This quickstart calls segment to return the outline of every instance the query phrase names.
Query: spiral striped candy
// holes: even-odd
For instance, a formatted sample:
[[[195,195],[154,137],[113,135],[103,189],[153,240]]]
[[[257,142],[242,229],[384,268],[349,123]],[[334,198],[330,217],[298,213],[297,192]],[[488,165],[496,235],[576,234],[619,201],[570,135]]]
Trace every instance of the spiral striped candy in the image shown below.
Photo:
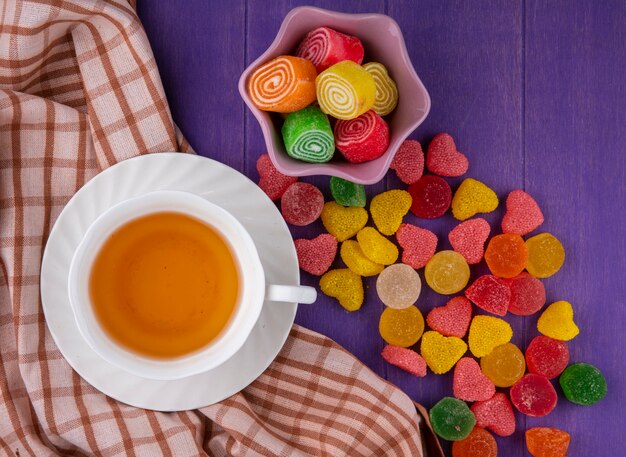
[[[315,81],[317,73],[313,64],[308,60],[292,56],[279,56],[256,69],[249,78],[247,86],[248,93],[254,105],[261,110],[283,113],[290,113],[300,110],[314,102],[316,98]]]
[[[369,62],[363,65],[363,67],[367,72],[371,74],[374,79],[376,86],[376,96],[374,104],[372,108],[375,112],[382,116],[384,116],[392,112],[395,108],[398,102],[398,90],[396,85],[389,75],[387,68],[383,64],[376,62]]]
[[[335,148],[333,133],[327,116],[323,113],[315,106],[310,106],[302,110],[289,114],[284,123],[282,129],[283,138],[288,155],[296,159],[308,162],[317,163],[327,162],[332,158]]]
[[[359,64],[363,61],[364,53],[364,49],[360,40],[356,37],[341,33],[328,27],[320,27],[307,34],[299,46],[296,52],[296,56],[304,58],[311,61],[315,66],[318,73],[341,61],[350,60]]]
[[[353,163],[359,163],[373,160],[379,157],[387,150],[389,143],[389,129],[387,124],[384,119],[372,110],[371,110],[354,119],[350,120],[339,120],[335,125],[334,133],[337,148],[347,160]]]
[[[376,87],[373,77],[359,65],[351,61],[343,61],[332,66],[317,76],[316,85],[318,102],[322,111],[336,118],[346,120],[353,119],[367,111],[373,106],[376,95]]]

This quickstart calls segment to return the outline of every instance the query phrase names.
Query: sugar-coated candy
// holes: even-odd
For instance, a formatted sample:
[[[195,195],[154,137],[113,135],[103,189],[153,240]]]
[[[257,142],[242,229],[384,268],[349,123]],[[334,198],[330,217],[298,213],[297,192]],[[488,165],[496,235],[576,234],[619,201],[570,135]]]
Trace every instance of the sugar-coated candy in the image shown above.
[[[569,362],[570,357],[568,348],[565,342],[541,335],[534,338],[527,346],[525,356],[527,365],[529,372],[542,375],[550,379],[555,378],[561,374]]]
[[[371,74],[374,79],[376,87],[376,95],[374,104],[372,108],[375,112],[381,116],[385,116],[393,111],[397,105],[398,101],[398,90],[396,84],[390,76],[387,69],[383,64],[376,62],[369,62],[363,65],[363,67],[367,72]]]
[[[473,355],[480,358],[486,356],[496,347],[509,342],[513,336],[513,332],[509,323],[499,318],[482,315],[476,315],[471,321],[468,340],[469,348]]]
[[[546,278],[551,276],[558,272],[565,260],[565,251],[562,245],[558,239],[549,233],[544,232],[526,240],[526,245],[528,252],[528,259],[526,267],[527,271],[532,275],[538,278]]]
[[[260,110],[284,113],[291,113],[305,108],[316,100],[316,82],[317,72],[314,65],[308,60],[293,56],[283,55],[273,59],[257,68],[249,77],[247,84],[247,91],[253,104]]]
[[[268,196],[272,200],[278,200],[290,186],[298,180],[298,178],[284,175],[277,170],[272,163],[268,154],[263,154],[257,159],[256,167],[260,177],[259,186]]]
[[[353,119],[347,120],[338,120],[335,124],[334,131],[336,146],[345,159],[352,163],[361,163],[373,160],[379,157],[387,150],[389,143],[389,129],[386,121],[372,110],[370,110]]]
[[[440,217],[447,211],[450,206],[452,198],[452,192],[450,186],[443,178],[432,175],[424,175],[416,182],[409,186],[408,191],[412,197],[413,201],[411,206],[411,210],[417,217],[430,219]]]
[[[418,181],[422,176],[424,168],[424,156],[421,145],[417,140],[405,140],[400,146],[393,159],[390,166],[391,169],[395,170],[396,174],[401,181],[407,184],[412,184]]]
[[[440,176],[453,177],[461,176],[466,173],[469,165],[467,157],[462,153],[457,150],[453,137],[446,133],[439,133],[430,141],[427,151],[426,160],[426,164],[429,171]]]
[[[543,213],[537,203],[529,194],[522,190],[515,190],[509,193],[506,202],[506,212],[501,223],[503,233],[513,233],[521,235],[525,235],[533,231],[543,223],[544,219]]]
[[[485,429],[478,427],[474,427],[474,428],[468,437],[460,441],[455,441],[452,446],[452,457],[497,457],[498,453],[498,449],[496,441],[492,435]]]
[[[430,369],[437,374],[443,374],[451,370],[460,358],[464,355],[467,350],[467,345],[462,339],[455,337],[446,337],[435,331],[427,331],[422,335],[421,350],[421,354]]]
[[[545,376],[529,373],[524,376],[513,385],[510,390],[511,403],[523,414],[533,417],[543,417],[550,413],[556,406],[558,397],[556,392],[550,381]]]
[[[377,294],[382,302],[387,306],[391,308],[400,309],[406,308],[416,303],[421,291],[421,281],[419,276],[413,268],[404,264],[394,264],[384,269],[377,278],[376,285]]]
[[[587,363],[576,363],[567,367],[560,376],[559,382],[566,398],[571,402],[580,405],[589,406],[594,404],[603,399],[607,393],[607,386],[605,378],[599,369],[592,365]]]
[[[475,305],[484,310],[496,315],[502,316],[506,315],[511,295],[510,287],[501,279],[491,275],[484,275],[477,278],[465,291],[465,296],[472,301]]]
[[[288,115],[282,127],[282,134],[287,154],[293,158],[307,162],[316,163],[321,163],[329,161],[333,156],[335,149],[335,143],[333,134],[328,117],[315,106],[310,106]]]
[[[429,415],[431,424],[436,434],[442,438],[449,441],[456,441],[466,439],[476,424],[476,418],[465,402],[451,397],[444,397],[430,409]]]
[[[313,63],[318,73],[341,61],[350,60],[358,64],[362,63],[364,55],[364,48],[359,38],[339,32],[329,27],[319,27],[309,32],[297,48],[295,55],[308,60]]]
[[[427,373],[427,365],[423,358],[416,352],[410,349],[391,345],[386,345],[381,354],[384,360],[391,364],[400,368],[418,377],[424,377]]]
[[[510,402],[505,394],[497,391],[489,400],[475,402],[470,409],[475,414],[476,420],[476,426],[488,429],[497,435],[502,436],[511,436],[515,431],[516,426],[514,413]]]
[[[448,238],[453,249],[464,257],[468,264],[477,264],[482,260],[484,253],[484,245],[490,233],[490,225],[484,218],[474,218],[460,223],[448,233]]]
[[[304,226],[310,224],[319,218],[324,205],[324,197],[320,190],[312,184],[301,182],[296,182],[286,190],[281,199],[281,210],[283,217],[287,223],[298,226]]]
[[[482,401],[490,399],[496,393],[495,385],[482,371],[476,360],[470,357],[463,357],[457,363],[454,370],[453,379],[453,388],[454,396],[461,400],[474,402],[475,401]]]
[[[364,186],[338,177],[331,177],[330,182],[330,188],[333,199],[340,205],[348,207],[354,206],[355,207],[365,207],[366,203],[366,195]]]
[[[390,190],[376,195],[372,200],[370,204],[370,212],[375,225],[382,234],[389,236],[393,235],[398,229],[402,222],[403,217],[407,214],[411,206],[412,200],[410,194],[403,190]]]
[[[562,341],[569,341],[579,334],[579,329],[575,323],[573,317],[573,309],[571,304],[566,301],[557,301],[544,310],[537,322],[537,329],[544,335]]]
[[[383,236],[375,229],[372,227],[365,227],[357,233],[357,240],[365,256],[374,262],[384,265],[390,265],[396,262],[399,254],[398,248],[393,243]]]
[[[435,253],[437,244],[437,236],[431,231],[410,224],[402,223],[395,234],[399,245],[403,249],[402,256],[402,262],[416,269],[423,268]]]
[[[356,207],[344,207],[334,202],[326,202],[321,214],[321,219],[325,229],[339,241],[343,241],[352,237],[365,226],[368,220],[368,213],[364,208]]]
[[[525,435],[527,448],[530,454],[535,457],[566,457],[568,448],[570,443],[570,435],[566,432],[555,428],[541,427],[535,427],[526,431]]]
[[[300,268],[308,273],[319,276],[325,273],[330,267],[336,256],[337,248],[337,241],[335,237],[326,233],[320,235],[315,238],[310,240],[306,239],[298,239],[294,240]]]
[[[512,278],[520,274],[526,266],[528,258],[528,252],[523,239],[520,235],[514,234],[501,234],[493,237],[489,242],[484,256],[487,264],[491,272],[496,276],[503,278]]]
[[[341,258],[348,268],[355,273],[361,276],[373,276],[378,274],[383,270],[384,266],[374,262],[365,256],[358,242],[353,240],[347,240],[341,243],[340,254]]]
[[[463,256],[454,251],[446,250],[436,253],[427,263],[425,269],[425,279],[428,285],[436,292],[444,295],[448,295],[456,293],[463,289],[467,284],[470,274],[470,270],[468,265]]]
[[[318,103],[323,112],[336,118],[346,120],[353,119],[370,110],[375,102],[376,94],[376,87],[373,77],[358,64],[349,60],[346,60],[333,65],[318,75],[315,82]]]
[[[509,304],[508,311],[516,315],[527,316],[535,313],[541,309],[546,303],[546,294],[545,287],[541,281],[527,273],[524,272],[513,278],[504,280],[511,290],[511,297]]]
[[[424,329],[424,320],[422,315],[418,308],[414,306],[410,306],[402,309],[385,308],[380,318],[379,325],[379,331],[382,338],[389,344],[401,347],[408,347],[413,345],[419,340],[423,333]]]
[[[512,343],[507,343],[496,347],[488,354],[480,359],[480,365],[482,372],[498,387],[510,387],[524,375],[526,367],[524,356],[520,349]]]
[[[345,269],[339,269],[331,270],[324,274],[320,280],[320,288],[323,293],[338,300],[340,304],[348,311],[357,311],[361,306],[364,299],[364,291],[361,276],[354,273],[346,267]]]
[[[456,296],[449,300],[446,305],[433,308],[427,316],[426,320],[429,327],[445,336],[455,336],[459,338],[463,338],[467,332],[471,321],[472,313],[472,306],[468,299],[462,296]]]
[[[470,178],[466,178],[461,184],[455,193],[451,203],[453,216],[457,219],[463,221],[473,216],[478,213],[488,213],[494,211],[498,205],[498,198],[494,191],[480,181]]]

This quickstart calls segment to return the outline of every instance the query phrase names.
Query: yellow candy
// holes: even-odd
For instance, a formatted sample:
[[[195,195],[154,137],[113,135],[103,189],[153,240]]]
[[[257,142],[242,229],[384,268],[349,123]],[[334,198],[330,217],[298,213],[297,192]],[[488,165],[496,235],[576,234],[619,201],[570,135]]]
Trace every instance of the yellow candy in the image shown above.
[[[381,315],[379,323],[379,331],[381,336],[387,343],[395,346],[406,347],[414,345],[422,335],[424,328],[424,319],[418,308],[413,305],[403,309],[386,308]]]
[[[478,315],[473,318],[470,327],[468,341],[470,350],[475,357],[483,357],[487,355],[496,347],[509,342],[513,335],[512,327],[505,321],[495,317],[482,315]]]
[[[481,182],[471,178],[467,178],[461,184],[455,193],[451,204],[453,216],[459,220],[465,220],[473,216],[478,213],[488,213],[494,211],[498,206],[498,197],[494,191]]]
[[[436,292],[446,295],[453,294],[460,291],[467,285],[470,275],[470,269],[464,257],[455,251],[445,250],[436,253],[427,263],[424,272],[426,283]]]
[[[396,245],[383,236],[375,229],[371,227],[365,227],[357,233],[357,239],[362,251],[364,255],[372,261],[384,265],[390,265],[396,262],[399,252]]]
[[[566,301],[557,301],[546,308],[539,318],[537,325],[539,332],[546,336],[559,340],[568,341],[579,335],[579,329],[573,319],[573,309],[571,304]]]
[[[389,75],[387,69],[383,64],[376,62],[370,62],[363,65],[363,69],[370,73],[374,79],[376,87],[376,98],[372,109],[381,116],[384,116],[392,112],[395,108],[398,102],[398,90],[396,85]]]
[[[488,354],[480,359],[480,364],[482,372],[498,387],[510,387],[524,375],[526,367],[524,355],[517,346],[511,343],[507,343],[496,347]]]
[[[408,213],[412,203],[412,197],[407,191],[401,190],[390,190],[377,195],[372,200],[370,206],[370,211],[374,222],[379,231],[383,234],[389,236],[393,235],[398,229],[402,222],[403,217]]]
[[[346,60],[334,65],[319,74],[316,79],[316,92],[319,105],[323,112],[336,118],[346,120],[353,119],[371,109],[376,99],[376,85],[373,77],[359,65],[352,61]]]
[[[467,350],[467,345],[463,340],[457,337],[446,337],[435,331],[427,331],[422,335],[421,350],[421,354],[429,367],[435,374],[443,374],[449,371],[464,354]]]
[[[345,309],[349,311],[357,311],[361,306],[364,299],[364,292],[361,277],[348,269],[336,269],[331,270],[324,274],[320,280],[320,287],[322,292],[328,296],[336,298]]]
[[[550,233],[545,232],[532,237],[525,242],[528,253],[528,258],[526,268],[531,275],[540,278],[546,278],[552,276],[560,269],[564,262],[565,258],[565,252],[563,247],[559,240]]]
[[[348,268],[355,273],[361,276],[373,276],[379,274],[384,269],[383,265],[374,262],[365,256],[357,241],[351,240],[346,240],[341,244],[340,254],[341,258]]]
[[[365,226],[368,220],[368,216],[367,212],[364,208],[356,207],[344,207],[334,202],[327,202],[324,206],[321,215],[321,219],[324,226],[329,233],[336,237],[339,242],[343,241],[352,237]]]

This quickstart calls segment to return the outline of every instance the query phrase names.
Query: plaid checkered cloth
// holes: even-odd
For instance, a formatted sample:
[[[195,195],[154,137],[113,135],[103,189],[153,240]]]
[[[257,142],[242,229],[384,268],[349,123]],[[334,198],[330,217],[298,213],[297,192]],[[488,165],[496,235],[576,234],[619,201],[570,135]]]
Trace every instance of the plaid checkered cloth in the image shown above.
[[[385,382],[330,339],[296,326],[276,360],[250,387],[220,403],[194,411],[163,413],[139,409],[118,402],[97,391],[72,370],[55,345],[46,326],[40,302],[39,277],[43,248],[53,223],[67,201],[88,180],[103,169],[125,159],[150,152],[191,150],[173,123],[150,46],[132,5],[122,0],[28,0],[0,1],[0,360],[0,454],[27,456],[70,455],[188,456],[195,455],[333,455],[419,456],[418,442],[431,434],[411,400],[395,387]],[[431,441],[431,455],[440,454],[436,441]]]

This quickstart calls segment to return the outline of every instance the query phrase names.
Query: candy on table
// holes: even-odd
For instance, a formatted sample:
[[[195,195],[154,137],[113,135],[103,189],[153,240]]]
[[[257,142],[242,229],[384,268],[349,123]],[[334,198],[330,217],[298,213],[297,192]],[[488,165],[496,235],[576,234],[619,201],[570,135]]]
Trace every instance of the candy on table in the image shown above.
[[[281,210],[283,217],[287,223],[298,226],[303,226],[308,225],[318,219],[322,211],[324,204],[324,197],[320,190],[312,184],[301,182],[296,182],[286,190],[281,199]]]
[[[515,431],[516,426],[514,413],[510,402],[505,394],[497,391],[490,399],[483,401],[477,401],[472,405],[471,410],[475,415],[476,419],[476,426],[488,429],[497,435],[502,436],[511,436]]]
[[[373,111],[370,110],[353,119],[347,120],[338,120],[335,124],[334,131],[336,146],[345,159],[352,163],[361,163],[373,160],[379,157],[387,150],[389,143],[389,129],[385,120]]]
[[[338,177],[331,177],[330,182],[330,188],[333,199],[340,205],[348,207],[354,206],[355,207],[365,207],[366,203],[366,195],[364,186]]]
[[[403,249],[402,256],[402,262],[416,269],[423,268],[435,253],[437,244],[437,237],[433,232],[407,223],[402,223],[395,234],[399,245]]]
[[[419,340],[423,333],[424,329],[424,320],[422,315],[418,308],[414,306],[409,307],[402,309],[385,308],[380,318],[379,325],[379,331],[382,338],[389,344],[401,347],[408,347],[413,345]]]
[[[561,374],[569,362],[570,354],[565,342],[541,335],[534,338],[527,347],[525,357],[529,372],[542,375],[550,379],[555,378]]]
[[[396,174],[401,181],[407,184],[412,184],[418,181],[422,176],[424,168],[424,156],[421,145],[417,140],[405,140],[400,146],[393,159],[390,166],[391,169],[395,170]]]
[[[453,137],[446,133],[439,133],[430,142],[427,150],[426,159],[426,164],[429,171],[440,176],[453,177],[461,176],[467,172],[469,164],[467,157],[462,153],[457,150]]]
[[[454,396],[458,399],[471,402],[488,400],[494,395],[496,391],[494,383],[488,377],[483,374],[479,365],[472,357],[463,357],[457,363],[454,369],[453,382],[453,388]]]
[[[275,58],[257,68],[249,77],[247,85],[247,91],[253,104],[260,110],[284,113],[291,113],[305,108],[316,100],[316,83],[317,72],[314,65],[308,60],[293,56],[284,55]]]
[[[324,206],[321,215],[322,222],[326,230],[340,242],[348,239],[357,234],[366,224],[368,220],[368,213],[364,208],[356,207],[344,207],[334,202],[327,202]]]
[[[296,56],[309,60],[313,63],[318,73],[341,61],[350,60],[358,64],[362,63],[364,55],[364,48],[359,38],[339,32],[329,27],[320,27],[308,32],[296,50]]]
[[[384,265],[390,265],[396,262],[399,254],[398,248],[393,243],[383,236],[375,229],[372,227],[365,227],[357,233],[357,240],[365,256],[374,262]]]
[[[510,287],[501,279],[491,275],[484,275],[477,278],[465,291],[465,296],[472,301],[475,305],[484,310],[496,315],[502,316],[506,315],[511,295]]]
[[[490,225],[484,218],[476,218],[462,222],[449,232],[448,238],[453,249],[464,257],[468,264],[477,264],[482,260],[484,253],[484,245],[490,233]]]
[[[494,191],[481,182],[471,178],[467,178],[461,184],[455,193],[451,203],[453,216],[457,219],[463,221],[473,216],[478,213],[488,213],[494,211],[498,205],[498,198]]]
[[[454,442],[452,446],[452,457],[497,457],[498,453],[497,443],[493,436],[485,429],[479,427],[475,427],[466,439]]]
[[[341,258],[349,269],[358,275],[367,277],[376,275],[383,271],[384,266],[374,262],[365,256],[358,242],[353,240],[347,240],[342,242],[340,253]]]
[[[511,290],[511,297],[508,308],[508,311],[516,315],[527,316],[535,313],[541,309],[546,303],[546,294],[545,287],[541,281],[527,273],[524,272],[513,278],[504,280]]]
[[[551,276],[558,272],[565,260],[565,251],[562,245],[558,239],[549,233],[545,232],[525,240],[526,245],[528,252],[528,259],[526,267],[527,271],[532,275],[538,278],[546,278]]]
[[[465,402],[451,397],[444,397],[430,409],[429,414],[431,425],[436,434],[442,438],[449,441],[456,441],[466,439],[476,424],[476,418]]]
[[[426,265],[424,275],[427,283],[435,292],[445,295],[450,295],[458,292],[466,286],[470,275],[470,270],[468,265],[463,256],[454,251],[446,250],[435,253]]]
[[[417,217],[429,219],[441,217],[447,211],[450,206],[452,198],[452,192],[450,186],[443,178],[432,175],[424,175],[416,182],[409,186],[408,191],[412,197],[413,201],[411,206],[411,210]]]
[[[428,331],[423,334],[420,351],[429,368],[436,374],[443,374],[451,370],[460,358],[464,355],[467,350],[467,344],[459,338],[455,337],[446,337],[435,331]]]
[[[573,309],[571,304],[566,301],[558,301],[548,306],[543,312],[539,318],[537,324],[537,329],[544,335],[562,341],[569,341],[579,334],[579,329],[575,323],[573,317]]]
[[[427,373],[427,365],[423,358],[415,351],[406,348],[390,345],[386,345],[381,354],[384,360],[391,364],[400,368],[418,377],[424,377]]]
[[[316,163],[321,163],[329,161],[333,156],[335,148],[334,136],[327,117],[317,106],[310,106],[288,115],[282,127],[282,134],[287,154],[293,158],[307,162]]]
[[[403,309],[416,303],[421,291],[421,281],[419,276],[413,268],[404,264],[395,264],[389,266],[382,271],[378,277],[376,283],[376,288],[378,296],[383,303],[390,308]]]
[[[607,393],[607,387],[606,380],[600,370],[591,364],[585,363],[576,363],[567,367],[560,376],[559,382],[566,398],[571,402],[579,405],[588,406],[592,405],[603,399]]]
[[[296,239],[294,242],[298,258],[300,268],[308,273],[319,276],[325,273],[330,267],[336,256],[337,248],[337,241],[335,237],[327,233],[321,234],[315,238],[310,240],[306,239]]]
[[[508,194],[506,202],[506,211],[501,224],[503,233],[513,233],[521,235],[525,235],[531,232],[541,225],[544,221],[544,216],[539,206],[533,198],[527,193],[522,190],[514,190]]]
[[[412,200],[410,194],[403,190],[390,190],[376,195],[372,200],[370,204],[370,212],[375,225],[382,234],[389,236],[393,235],[398,229],[402,222],[403,217],[407,214],[411,206]]]
[[[277,170],[272,163],[268,154],[263,154],[257,159],[256,167],[260,177],[258,185],[268,196],[272,200],[278,200],[290,186],[298,180],[298,178],[284,175]]]
[[[513,336],[513,332],[509,323],[499,318],[482,315],[476,315],[471,321],[468,340],[469,348],[473,355],[480,358],[486,356],[496,347],[509,342]]]
[[[558,397],[556,392],[550,381],[545,376],[529,373],[524,376],[513,385],[510,390],[511,403],[522,413],[532,417],[543,417],[550,413],[556,406]]]
[[[348,120],[353,119],[370,110],[375,102],[376,92],[376,87],[373,77],[358,64],[349,60],[346,60],[333,65],[318,75],[315,81],[317,98],[319,104],[322,111],[338,119]]]
[[[566,457],[567,452],[570,442],[570,436],[568,433],[558,429],[545,427],[535,427],[526,431],[525,435],[527,448],[530,454],[535,457]]]
[[[496,276],[503,278],[512,278],[520,274],[526,266],[528,258],[528,252],[524,240],[520,235],[514,234],[501,234],[493,237],[489,242],[484,256],[487,264],[491,272]]]
[[[524,375],[526,367],[524,356],[520,349],[512,343],[507,343],[496,347],[488,354],[480,359],[480,365],[482,372],[498,387],[510,387]]]
[[[357,311],[361,306],[364,299],[364,291],[361,276],[354,273],[346,267],[345,269],[339,269],[331,270],[324,274],[320,280],[320,288],[323,293],[338,300],[341,306],[348,311]]]
[[[381,116],[385,116],[393,111],[397,105],[398,101],[398,90],[396,84],[390,76],[387,69],[383,64],[376,62],[369,62],[363,65],[363,67],[367,72],[371,74],[375,82],[376,88],[376,95],[374,104],[372,108],[375,112]]]
[[[429,327],[445,336],[454,336],[459,338],[463,338],[467,332],[471,321],[472,313],[472,306],[468,299],[462,296],[457,296],[450,299],[446,305],[433,308],[427,316],[426,321]]]

